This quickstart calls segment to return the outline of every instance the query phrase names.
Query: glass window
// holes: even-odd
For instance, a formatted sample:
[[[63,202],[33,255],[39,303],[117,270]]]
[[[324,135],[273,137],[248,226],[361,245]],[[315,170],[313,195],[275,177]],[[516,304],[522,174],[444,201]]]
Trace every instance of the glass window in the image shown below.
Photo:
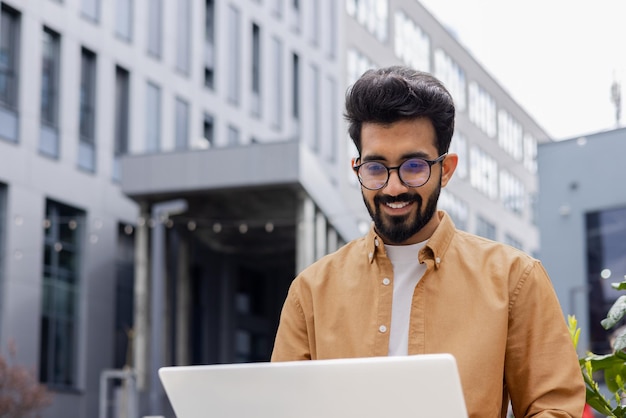
[[[162,10],[162,0],[148,0],[148,53],[155,57],[160,58],[162,47],[162,27],[163,23]]]
[[[159,86],[149,82],[147,83],[146,104],[146,151],[151,152],[156,152],[160,151],[161,145],[161,92]]]
[[[358,23],[364,27],[380,41],[385,42],[388,36],[388,0],[346,0],[346,10],[348,15],[356,19]]]
[[[455,177],[459,176],[458,177],[462,179],[466,179],[468,175],[468,159],[469,155],[468,150],[468,143],[467,139],[463,133],[456,131],[454,134],[450,144],[449,153],[454,153],[458,155],[458,163],[457,167],[455,171]]]
[[[350,48],[347,53],[348,54],[347,59],[347,80],[349,85],[352,85],[363,73],[369,69],[375,68],[374,63],[367,57],[359,51],[355,49]]]
[[[522,127],[507,111],[500,109],[498,113],[498,142],[501,148],[503,149],[517,161],[521,161],[523,157],[523,152]]]
[[[241,69],[240,56],[241,52],[240,31],[241,16],[239,10],[231,4],[228,10],[228,68],[228,73],[227,96],[230,103],[237,105],[239,104],[240,96],[240,73]]]
[[[115,120],[114,141],[114,156],[113,179],[118,181],[121,180],[121,156],[128,152],[129,140],[130,101],[130,73],[122,67],[116,66],[115,104],[114,109]]]
[[[525,133],[524,138],[524,158],[523,156],[524,166],[532,173],[537,173],[537,142],[535,138],[531,134]]]
[[[312,64],[311,67],[311,80],[310,89],[311,87],[310,95],[312,102],[310,103],[312,120],[312,127],[311,131],[312,135],[311,142],[311,149],[319,152],[320,142],[320,72],[317,66]]]
[[[240,141],[240,137],[239,130],[234,126],[229,124],[228,129],[228,136],[227,134],[228,141],[228,145],[230,146],[234,146],[239,145]]]
[[[498,196],[498,168],[496,160],[490,156],[478,147],[472,145],[470,152],[470,182],[472,186],[492,199],[496,199]]]
[[[253,116],[260,116],[261,112],[261,34],[260,27],[256,24],[252,23],[252,45],[251,86],[252,93],[251,102],[252,107],[251,112]]]
[[[476,82],[471,82],[469,86],[469,117],[471,121],[487,135],[491,138],[495,137],[496,133],[496,107],[495,100],[481,87]]]
[[[519,215],[523,214],[526,207],[526,193],[524,185],[518,178],[506,170],[500,170],[499,184],[500,198],[504,207],[514,213]]]
[[[7,193],[7,187],[4,183],[0,183],[0,254],[3,256],[0,256],[0,285],[0,300],[4,300],[2,293],[3,288],[4,290],[5,276],[5,271],[6,237],[6,221],[7,217],[6,215]]]
[[[95,171],[95,125],[96,83],[96,54],[82,47],[81,56],[81,73],[80,96],[80,108],[79,127],[80,135],[78,164],[80,168],[90,171]]]
[[[434,75],[442,81],[452,96],[454,100],[457,111],[465,111],[467,99],[466,88],[466,79],[464,71],[452,58],[441,49],[436,49],[434,55],[434,64],[435,68]]]
[[[115,21],[115,32],[117,37],[127,41],[132,41],[133,19],[133,6],[134,0],[116,0],[115,14],[116,12]]]
[[[300,116],[300,62],[298,54],[293,53],[292,58],[292,115],[295,120],[299,120]]]
[[[283,8],[283,0],[269,0],[271,3],[271,8],[272,12],[275,16],[279,18],[282,16]]]
[[[59,139],[58,126],[59,113],[60,47],[60,35],[44,26],[42,34],[42,62],[41,85],[41,114],[40,118],[41,126],[39,149],[42,153],[54,157],[58,157],[59,153]]]
[[[335,80],[329,76],[326,79],[325,95],[324,102],[325,104],[322,108],[324,112],[324,121],[321,125],[325,128],[321,140],[324,154],[327,160],[332,162],[336,161],[337,156],[336,147],[338,143],[337,139],[338,125],[337,119],[339,114],[336,96],[337,94],[337,88]]]
[[[612,288],[611,284],[625,280],[626,273],[626,206],[587,213],[585,217],[587,274],[589,316],[590,350],[598,354],[610,352],[609,337],[614,330],[604,330],[601,325],[601,321],[615,301],[622,293]]]
[[[199,145],[198,143],[198,148],[204,149],[212,147],[215,145],[215,139],[214,134],[215,128],[214,126],[215,124],[213,116],[205,112],[203,122],[203,140]]]
[[[477,220],[476,235],[478,235],[488,239],[495,240],[496,238],[496,229],[495,225],[478,215]]]
[[[446,189],[442,189],[438,203],[438,208],[446,211],[450,216],[458,229],[467,230],[467,226],[469,217],[469,207],[467,203],[450,192]]]
[[[190,0],[179,0],[176,2],[177,8],[176,35],[176,69],[185,74],[189,74],[191,43],[191,28],[190,24],[191,18],[191,5]]]
[[[18,96],[18,76],[19,72],[18,61],[20,30],[20,14],[2,4],[0,11],[0,137],[13,142],[18,142],[18,123],[17,118]]]
[[[176,149],[187,149],[189,142],[189,103],[181,98],[176,98],[175,107],[175,114],[176,118],[175,129],[175,145]]]
[[[215,53],[215,46],[214,42],[215,36],[215,4],[214,0],[205,0],[205,32],[204,55],[204,83],[207,88],[214,89],[214,84]]]
[[[395,39],[394,48],[396,56],[409,66],[415,69],[423,71],[430,72],[430,37],[409,17],[403,12],[399,10],[395,14]]]
[[[132,339],[130,333],[133,328],[134,320],[134,252],[135,254],[134,233],[135,229],[132,225],[126,224],[119,224],[117,234],[116,280],[115,303],[115,329],[114,352],[114,367],[117,369],[122,369],[126,367],[130,367],[128,354]]]
[[[311,22],[310,20],[311,33],[310,35],[311,43],[316,46],[319,45],[320,31],[320,13],[321,1],[317,0],[319,1],[314,1],[310,2],[311,11],[310,16]]]
[[[44,226],[42,300],[40,338],[40,361],[39,365],[40,381],[50,387],[75,388],[77,384],[78,347],[78,312],[80,292],[80,282],[81,248],[85,215],[83,211],[63,204],[48,200],[46,204],[46,219]]]
[[[328,33],[327,38],[328,43],[327,48],[328,53],[331,58],[335,58],[337,54],[337,47],[338,43],[337,36],[338,27],[337,14],[337,5],[335,1],[331,1],[326,3],[328,8],[328,16],[326,29]]]
[[[97,22],[99,19],[100,0],[81,0],[81,12],[83,16],[93,21]]]
[[[521,241],[511,235],[512,234],[507,233],[505,236],[504,243],[521,250],[523,250],[523,245]]]
[[[271,85],[268,91],[272,94],[270,107],[271,113],[270,121],[275,129],[282,129],[283,117],[283,69],[282,44],[279,38],[272,37],[271,46],[272,60]]]

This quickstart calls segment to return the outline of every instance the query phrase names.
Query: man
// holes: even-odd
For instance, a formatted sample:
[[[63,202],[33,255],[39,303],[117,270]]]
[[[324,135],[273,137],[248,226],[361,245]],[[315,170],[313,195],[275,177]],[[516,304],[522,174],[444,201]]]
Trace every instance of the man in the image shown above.
[[[346,97],[346,113],[350,134],[360,154],[352,166],[360,181],[364,202],[373,220],[373,227],[366,236],[351,242],[307,268],[293,281],[283,308],[272,357],[272,361],[361,357],[448,352],[454,355],[457,361],[470,417],[505,417],[510,399],[516,417],[581,417],[585,401],[585,390],[575,351],[557,299],[548,277],[540,262],[513,248],[456,229],[446,212],[436,210],[440,191],[451,180],[459,157],[448,152],[454,128],[455,109],[451,96],[441,83],[430,75],[400,66],[367,71],[351,88]]]

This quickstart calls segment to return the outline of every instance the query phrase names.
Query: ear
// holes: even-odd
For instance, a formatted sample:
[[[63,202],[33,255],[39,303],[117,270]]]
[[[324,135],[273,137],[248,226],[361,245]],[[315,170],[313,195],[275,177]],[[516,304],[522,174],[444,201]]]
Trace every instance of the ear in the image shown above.
[[[458,155],[453,153],[454,154],[448,154],[445,158],[442,163],[442,174],[441,187],[445,187],[450,180],[457,166],[458,162]]]
[[[354,167],[359,164],[360,160],[360,157],[353,157],[351,160],[351,167],[353,170],[354,172]]]

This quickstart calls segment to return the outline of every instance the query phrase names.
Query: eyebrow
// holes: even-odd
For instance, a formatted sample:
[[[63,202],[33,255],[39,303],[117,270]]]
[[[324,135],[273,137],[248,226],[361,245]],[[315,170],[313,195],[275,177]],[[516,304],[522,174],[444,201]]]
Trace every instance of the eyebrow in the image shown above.
[[[416,158],[429,159],[428,153],[423,152],[420,151],[404,154],[399,158],[402,160],[407,160],[412,158]],[[378,154],[373,154],[361,158],[362,161],[388,161],[386,157]]]

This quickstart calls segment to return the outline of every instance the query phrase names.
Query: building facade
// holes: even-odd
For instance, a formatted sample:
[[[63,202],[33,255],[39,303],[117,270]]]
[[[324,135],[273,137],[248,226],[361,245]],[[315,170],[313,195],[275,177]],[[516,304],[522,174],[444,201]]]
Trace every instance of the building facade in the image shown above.
[[[622,128],[547,144],[540,145],[538,159],[540,177],[539,223],[541,230],[541,257],[559,295],[564,312],[577,318],[581,331],[578,350],[581,356],[590,351],[600,354],[610,352],[610,338],[615,329],[604,330],[600,323],[614,302],[624,292],[613,289],[611,284],[626,281],[626,195],[623,191],[626,178],[622,157],[626,151],[626,129]]]
[[[283,300],[291,280],[303,267],[366,231],[370,224],[350,162],[355,153],[342,118],[344,91],[368,68],[403,63],[433,73],[445,82],[457,104],[457,128],[452,151],[461,155],[456,175],[441,196],[440,207],[449,211],[458,227],[536,253],[540,243],[533,210],[537,190],[536,143],[550,140],[543,131],[453,36],[415,0],[175,0],[2,0],[0,29],[0,341],[3,351],[11,340],[18,346],[18,361],[34,367],[41,382],[52,390],[55,402],[43,412],[45,417],[124,416],[126,387],[137,415],[172,415],[155,373],[160,365],[267,361]]]

